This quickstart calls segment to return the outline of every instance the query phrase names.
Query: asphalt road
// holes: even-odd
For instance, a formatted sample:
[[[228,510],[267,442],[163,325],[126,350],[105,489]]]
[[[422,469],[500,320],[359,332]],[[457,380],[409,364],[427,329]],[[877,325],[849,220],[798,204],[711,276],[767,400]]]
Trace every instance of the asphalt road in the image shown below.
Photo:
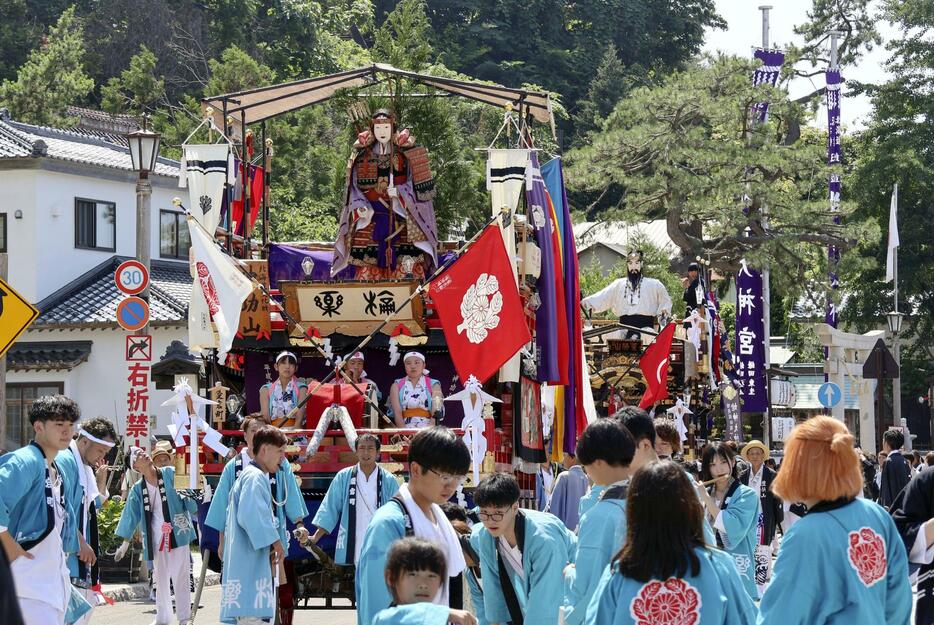
[[[96,608],[90,621],[90,625],[151,625],[155,617],[155,604],[140,599],[116,604],[112,606],[104,606]],[[295,610],[294,625],[356,625],[356,614],[355,610]],[[220,598],[220,586],[205,587],[201,600],[201,606],[195,620],[195,625],[215,625],[219,624]]]

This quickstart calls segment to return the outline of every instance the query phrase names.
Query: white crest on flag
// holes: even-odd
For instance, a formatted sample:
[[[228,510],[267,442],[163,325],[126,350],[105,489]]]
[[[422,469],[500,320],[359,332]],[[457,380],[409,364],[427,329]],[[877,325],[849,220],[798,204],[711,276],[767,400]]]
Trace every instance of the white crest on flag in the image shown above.
[[[472,343],[482,343],[488,336],[488,331],[496,328],[500,322],[499,312],[502,310],[503,300],[497,277],[483,272],[465,293],[460,306],[460,310],[463,320],[457,327],[458,335],[465,330],[468,340]]]
[[[188,222],[192,248],[193,264],[196,269],[195,280],[192,289],[192,302],[198,302],[210,317],[218,336],[218,358],[222,360],[230,348],[238,328],[241,308],[243,303],[253,291],[253,285],[231,257],[221,251],[203,228],[189,215]]]

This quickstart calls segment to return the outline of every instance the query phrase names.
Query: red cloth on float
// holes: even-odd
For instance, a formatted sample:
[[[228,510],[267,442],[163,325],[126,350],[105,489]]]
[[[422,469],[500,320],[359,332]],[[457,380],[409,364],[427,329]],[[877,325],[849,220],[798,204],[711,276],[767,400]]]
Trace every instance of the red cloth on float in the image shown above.
[[[363,424],[363,419],[365,403],[362,395],[351,384],[323,384],[315,391],[306,404],[306,429],[312,429],[316,428],[325,410],[335,404],[342,405],[347,409],[355,428],[361,428]],[[356,385],[362,390],[366,390],[364,383]],[[311,385],[309,392],[315,386]]]

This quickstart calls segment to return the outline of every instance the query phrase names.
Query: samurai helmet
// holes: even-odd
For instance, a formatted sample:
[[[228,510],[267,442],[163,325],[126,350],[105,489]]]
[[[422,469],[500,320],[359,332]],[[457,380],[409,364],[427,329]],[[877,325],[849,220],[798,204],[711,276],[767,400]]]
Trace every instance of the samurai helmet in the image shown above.
[[[387,109],[379,109],[373,113],[371,117],[371,123],[374,124],[379,122],[383,122],[387,121],[395,125],[395,118],[393,114]]]

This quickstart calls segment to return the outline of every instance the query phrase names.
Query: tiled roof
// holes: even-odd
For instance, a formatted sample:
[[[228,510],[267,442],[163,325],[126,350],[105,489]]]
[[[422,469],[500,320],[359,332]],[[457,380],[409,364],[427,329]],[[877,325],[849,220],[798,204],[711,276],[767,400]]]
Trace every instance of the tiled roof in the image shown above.
[[[114,279],[114,272],[124,257],[114,256],[75,280],[39,303],[40,314],[31,328],[73,326],[116,327],[116,307],[126,296],[117,289]],[[151,261],[150,299],[150,323],[180,324],[187,321],[187,311],[192,281],[187,264],[164,261]]]
[[[4,109],[0,109],[0,158],[42,157],[88,164],[128,171],[133,171],[128,147],[101,138],[104,134],[85,130],[69,130],[32,125],[14,121],[8,115]],[[154,173],[159,175],[179,177],[179,162],[159,157]]]
[[[14,371],[43,370],[70,370],[87,360],[90,355],[92,347],[92,341],[51,341],[47,342],[16,342],[7,353],[7,363],[9,368]]]

